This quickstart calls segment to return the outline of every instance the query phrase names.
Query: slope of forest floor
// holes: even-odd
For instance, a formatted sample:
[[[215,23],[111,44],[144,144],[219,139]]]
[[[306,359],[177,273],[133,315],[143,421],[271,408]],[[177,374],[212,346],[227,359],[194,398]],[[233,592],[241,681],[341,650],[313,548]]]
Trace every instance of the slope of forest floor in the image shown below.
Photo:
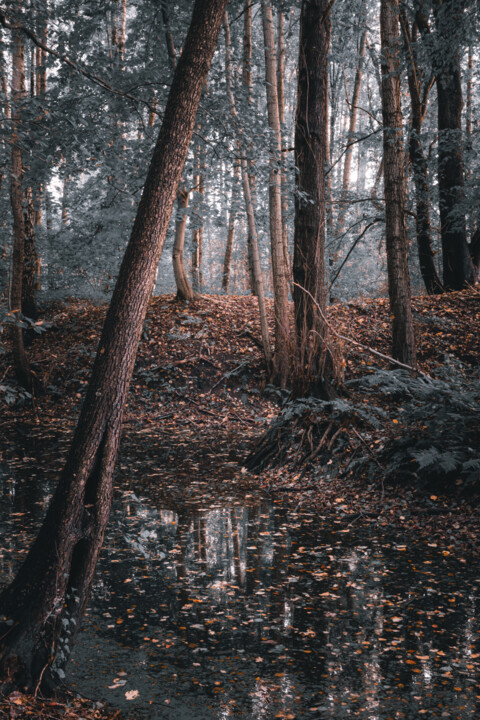
[[[257,308],[254,298],[240,296],[204,296],[187,306],[175,302],[171,295],[152,299],[141,342],[126,413],[117,476],[119,485],[137,490],[148,484],[150,495],[181,504],[182,489],[194,480],[204,493],[216,494],[233,490],[282,493],[286,502],[317,507],[319,515],[347,530],[356,522],[389,526],[407,542],[410,534],[421,535],[444,548],[444,552],[467,553],[478,550],[480,528],[477,491],[465,493],[460,482],[435,490],[420,488],[411,483],[384,483],[380,473],[373,479],[366,473],[330,472],[318,458],[301,467],[292,453],[281,465],[253,474],[244,469],[245,458],[279,412],[280,393],[267,385],[262,359]],[[11,474],[34,465],[53,475],[60,470],[81,403],[106,309],[87,301],[75,299],[48,304],[43,310],[48,329],[27,348],[33,365],[47,392],[31,400],[21,397],[14,383],[9,348],[0,346],[0,404],[0,462]],[[478,374],[480,354],[480,294],[476,289],[442,296],[414,298],[414,308],[420,370],[432,374],[441,365],[461,367],[464,375]],[[333,305],[328,313],[335,331],[387,356],[390,351],[390,313],[387,299]],[[33,699],[17,695],[0,703],[0,717],[115,717],[96,707],[35,706]],[[344,340],[345,382],[389,363]],[[370,435],[365,450],[375,463],[375,452],[397,422],[394,408],[388,418],[388,414],[382,426]],[[56,447],[42,458],[41,446]],[[357,432],[351,446],[363,441]]]

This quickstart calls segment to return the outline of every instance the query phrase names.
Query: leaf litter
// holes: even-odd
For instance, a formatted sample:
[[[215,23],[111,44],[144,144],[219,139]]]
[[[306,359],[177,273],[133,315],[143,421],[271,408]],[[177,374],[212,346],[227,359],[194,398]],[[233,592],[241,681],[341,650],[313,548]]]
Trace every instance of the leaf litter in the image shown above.
[[[314,508],[345,539],[354,527],[363,524],[402,533],[395,544],[397,553],[404,551],[412,536],[430,538],[443,554],[455,553],[463,563],[471,550],[477,548],[479,527],[476,499],[438,492],[426,494],[411,485],[387,487],[366,477],[332,477],[313,460],[306,472],[288,462],[279,468],[270,468],[255,476],[243,468],[246,455],[279,410],[276,394],[267,390],[259,342],[260,336],[255,303],[251,298],[203,297],[186,308],[169,297],[153,298],[144,330],[126,413],[116,481],[118,491],[140,493],[147,487],[149,496],[173,505],[231,493],[280,493],[284,501],[298,508]],[[5,407],[0,424],[2,432],[1,457],[9,485],[9,475],[26,467],[41,472],[41,448],[47,444],[54,449],[42,459],[53,480],[62,464],[86,385],[106,307],[76,300],[64,305],[56,303],[46,308],[46,316],[53,326],[29,348],[34,366],[48,391],[30,407],[26,401]],[[478,293],[471,291],[414,300],[422,370],[430,373],[437,364],[452,361],[478,365],[480,305]],[[389,349],[389,313],[387,300],[376,300],[332,306],[330,313],[343,332],[388,355]],[[90,705],[58,704],[17,695],[3,700],[0,712],[16,712],[5,717],[68,717],[103,718],[118,717],[118,712]],[[347,379],[372,369],[372,359],[366,354],[360,357],[345,346]],[[22,553],[32,532],[27,518],[20,514],[11,519],[17,529],[16,553]],[[12,382],[8,351],[1,358],[0,368],[4,381]],[[114,680],[112,684],[123,692],[127,700],[134,700],[138,691]],[[373,453],[385,435],[372,433],[369,443]],[[202,600],[193,597],[183,610],[190,613]],[[391,633],[401,624],[401,615],[391,615]],[[327,588],[321,595],[335,602],[337,592]],[[193,632],[203,633],[210,626],[193,622]],[[321,582],[327,569],[313,575],[314,582]],[[49,492],[35,501],[46,506]],[[425,656],[418,652],[414,662],[425,662]],[[135,612],[126,612],[125,622]],[[395,416],[392,425],[400,424]]]

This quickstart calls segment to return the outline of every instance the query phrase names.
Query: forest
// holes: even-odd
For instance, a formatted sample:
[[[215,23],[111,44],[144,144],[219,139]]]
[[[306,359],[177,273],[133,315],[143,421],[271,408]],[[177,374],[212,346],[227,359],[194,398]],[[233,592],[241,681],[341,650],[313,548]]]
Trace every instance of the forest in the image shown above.
[[[0,718],[214,720],[445,718],[471,720],[479,717],[480,624],[479,551],[480,514],[480,7],[477,0],[252,0],[0,0]]]

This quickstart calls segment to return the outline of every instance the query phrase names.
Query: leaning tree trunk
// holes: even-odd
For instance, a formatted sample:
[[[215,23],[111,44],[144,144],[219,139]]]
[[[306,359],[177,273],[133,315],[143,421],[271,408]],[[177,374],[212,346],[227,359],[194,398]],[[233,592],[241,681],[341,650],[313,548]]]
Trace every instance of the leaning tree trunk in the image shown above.
[[[196,0],[192,21],[173,80],[162,123],[132,231],[105,322],[80,418],[59,484],[37,538],[16,577],[0,598],[0,688],[47,688],[57,683],[73,636],[85,610],[110,510],[112,491],[112,478],[119,440],[124,404],[132,374],[139,340],[178,186],[193,130],[197,108],[215,47],[226,0]]]
[[[399,52],[399,0],[381,0],[380,22],[382,55],[382,96],[384,179],[388,281],[392,324],[392,353],[394,358],[413,367],[416,365],[416,355],[411,300],[406,223],[403,133]]]
[[[295,198],[294,261],[293,266],[294,288],[293,294],[295,313],[297,356],[293,386],[297,395],[312,393],[325,397],[330,395],[331,357],[326,344],[327,329],[325,321],[326,301],[324,253],[325,249],[325,170],[327,159],[328,130],[327,126],[328,90],[327,59],[330,41],[330,24],[327,0],[311,0],[303,2],[301,11],[298,71],[297,109],[295,129],[295,162],[297,169],[297,184]]]
[[[288,301],[288,271],[285,259],[282,228],[282,209],[281,174],[278,170],[281,162],[281,132],[278,103],[275,44],[272,8],[270,0],[262,0],[262,17],[265,57],[265,72],[268,122],[272,133],[272,139],[270,151],[269,200],[269,211],[274,302],[275,328],[275,347],[272,380],[282,387],[286,386],[290,370],[290,327]]]
[[[11,125],[12,129],[11,140],[10,196],[13,220],[13,242],[10,308],[17,321],[20,319],[22,307],[24,262],[25,262],[25,221],[23,209],[22,177],[23,173],[21,142],[19,136],[21,121],[21,105],[25,97],[25,82],[24,49],[23,40],[20,31],[14,30],[12,34],[13,46],[12,50],[11,105]],[[12,327],[12,349],[14,369],[17,381],[28,390],[32,390],[32,375],[26,354],[21,326],[15,323]]]

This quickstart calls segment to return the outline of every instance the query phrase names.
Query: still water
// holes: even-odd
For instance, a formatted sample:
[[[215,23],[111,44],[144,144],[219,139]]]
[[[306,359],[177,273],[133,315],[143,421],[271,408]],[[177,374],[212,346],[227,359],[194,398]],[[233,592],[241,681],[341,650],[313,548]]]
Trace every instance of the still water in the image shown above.
[[[461,558],[450,548],[394,536],[376,525],[367,529],[299,509],[270,497],[223,495],[215,496],[192,483],[186,500],[176,504],[141,493],[118,491],[89,609],[68,667],[67,682],[83,695],[118,706],[136,718],[189,720],[343,718],[377,720],[429,718],[474,719],[480,717],[478,600],[480,577],[476,558]],[[5,473],[0,488],[0,582],[7,581],[42,513],[50,489],[33,478],[18,482]]]

